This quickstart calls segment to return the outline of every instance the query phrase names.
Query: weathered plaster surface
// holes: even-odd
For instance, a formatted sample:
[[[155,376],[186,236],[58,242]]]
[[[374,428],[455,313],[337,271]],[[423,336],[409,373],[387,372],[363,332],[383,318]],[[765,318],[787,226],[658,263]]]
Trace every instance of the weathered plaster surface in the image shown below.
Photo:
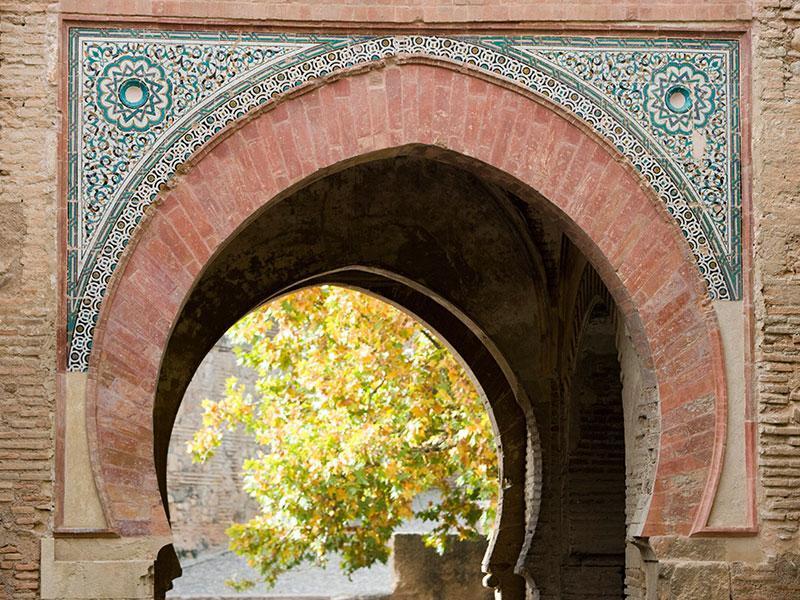
[[[41,581],[40,598],[50,600],[73,600],[138,599],[153,598],[153,558],[168,539],[141,538],[136,540],[104,539],[62,539],[44,538],[41,542]]]
[[[725,453],[719,486],[709,520],[709,526],[713,528],[726,527],[737,527],[744,528],[750,525],[751,496],[748,492],[748,472],[746,466],[748,448],[745,424],[747,398],[745,394],[746,378],[745,351],[746,339],[746,320],[742,302],[715,302],[725,356],[728,391],[728,403]]]
[[[62,529],[105,529],[107,525],[96,489],[90,458],[86,427],[86,375],[81,373],[66,373],[61,375],[65,381],[64,468],[67,475],[64,480],[64,497],[62,521],[60,525]]]

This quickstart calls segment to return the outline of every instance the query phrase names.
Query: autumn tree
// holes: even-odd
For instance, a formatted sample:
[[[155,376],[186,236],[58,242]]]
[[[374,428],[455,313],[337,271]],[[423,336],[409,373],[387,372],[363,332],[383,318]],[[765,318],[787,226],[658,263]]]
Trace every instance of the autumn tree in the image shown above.
[[[271,584],[280,573],[306,560],[324,563],[330,553],[339,553],[346,573],[388,559],[390,536],[399,525],[414,516],[433,523],[425,542],[441,551],[452,533],[464,539],[486,534],[493,520],[498,489],[496,457],[489,418],[477,390],[456,358],[432,333],[407,314],[374,297],[342,287],[326,286],[304,289],[251,312],[229,331],[239,364],[258,375],[252,390],[230,376],[223,399],[204,402],[203,424],[188,446],[195,460],[203,463],[212,456],[226,432],[241,427],[260,448],[243,466],[245,491],[259,503],[260,513],[246,523],[233,524],[228,530],[232,549],[245,557]],[[422,493],[436,489],[439,500],[415,511],[412,501]]]

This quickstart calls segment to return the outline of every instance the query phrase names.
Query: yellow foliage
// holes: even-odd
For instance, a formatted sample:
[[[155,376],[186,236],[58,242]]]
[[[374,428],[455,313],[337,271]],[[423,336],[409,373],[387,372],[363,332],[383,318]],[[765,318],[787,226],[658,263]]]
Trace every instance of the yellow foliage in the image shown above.
[[[327,286],[304,289],[251,312],[229,331],[240,364],[258,374],[252,391],[230,377],[222,400],[204,402],[203,424],[188,447],[196,461],[209,460],[228,429],[243,428],[264,450],[244,463],[245,490],[258,501],[262,511],[253,520],[230,527],[231,547],[258,567],[267,581],[304,560],[324,561],[326,554],[337,551],[347,572],[388,558],[388,541],[395,528],[415,514],[411,502],[421,493],[437,489],[441,502],[416,512],[416,516],[436,523],[427,543],[443,551],[448,533],[465,537],[485,534],[493,519],[498,488],[496,459],[489,420],[478,393],[458,361],[435,336],[406,313],[363,293],[339,287]]]

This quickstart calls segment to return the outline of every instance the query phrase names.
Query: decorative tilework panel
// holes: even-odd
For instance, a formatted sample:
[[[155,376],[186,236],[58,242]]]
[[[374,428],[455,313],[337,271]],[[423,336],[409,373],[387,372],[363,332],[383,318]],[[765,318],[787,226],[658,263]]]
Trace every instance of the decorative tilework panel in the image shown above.
[[[348,67],[396,55],[422,55],[468,64],[544,96],[579,118],[613,143],[654,189],[683,231],[714,299],[736,299],[740,296],[741,272],[738,86],[738,44],[732,40],[653,39],[529,36],[512,37],[358,36],[281,35],[198,31],[159,31],[79,28],[70,30],[69,67],[68,280],[68,368],[79,371],[87,368],[94,327],[109,278],[144,211],[180,165],[225,126],[295,86]]]

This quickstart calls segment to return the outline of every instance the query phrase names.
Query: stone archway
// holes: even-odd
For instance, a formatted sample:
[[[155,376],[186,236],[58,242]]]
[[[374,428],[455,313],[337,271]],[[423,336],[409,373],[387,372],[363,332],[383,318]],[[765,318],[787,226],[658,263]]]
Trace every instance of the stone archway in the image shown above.
[[[617,153],[597,137],[544,101],[498,81],[441,64],[417,64],[412,61],[373,70],[353,72],[303,88],[218,136],[165,192],[130,244],[103,305],[90,361],[88,428],[96,482],[110,528],[123,536],[169,535],[153,463],[153,412],[162,362],[184,305],[213,260],[267,207],[326,176],[384,158],[412,155],[464,169],[553,217],[600,274],[631,329],[639,349],[657,375],[661,405],[662,433],[655,488],[644,528],[645,535],[688,534],[705,524],[719,471],[725,423],[725,385],[719,333],[706,290],[684,238],[656,197]],[[686,435],[691,435],[691,450],[685,449]]]

